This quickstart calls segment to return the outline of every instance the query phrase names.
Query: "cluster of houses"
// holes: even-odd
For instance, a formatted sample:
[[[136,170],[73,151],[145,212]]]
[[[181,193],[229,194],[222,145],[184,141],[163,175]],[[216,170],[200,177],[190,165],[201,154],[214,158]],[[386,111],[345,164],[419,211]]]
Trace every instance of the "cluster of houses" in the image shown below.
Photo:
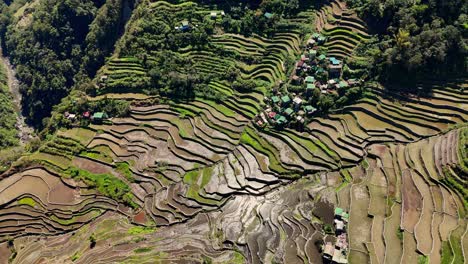
[[[292,122],[304,124],[306,115],[311,115],[317,110],[314,106],[309,104],[309,99],[312,95],[314,90],[319,89],[322,94],[337,93],[337,90],[344,89],[357,86],[361,84],[361,80],[352,79],[346,80],[341,78],[343,66],[343,61],[333,57],[328,57],[324,54],[319,54],[319,46],[326,42],[326,37],[315,32],[307,42],[307,47],[300,60],[296,62],[296,66],[291,78],[291,84],[295,86],[299,86],[301,92],[295,93],[278,93],[270,97],[264,98],[267,105],[265,111],[256,117],[255,122],[258,126],[262,127],[268,124],[272,125],[283,126]]]
[[[317,109],[309,105],[305,105],[303,99],[299,96],[293,93],[291,98],[289,94],[284,94],[278,93],[278,94],[269,98],[264,98],[269,106],[255,118],[255,123],[260,127],[266,126],[267,124],[275,126],[283,126],[291,122],[295,122],[301,124],[305,123],[305,117],[313,114]]]
[[[79,119],[87,119],[94,123],[100,123],[108,119],[110,117],[104,112],[97,112],[91,113],[90,111],[86,111],[79,115],[72,113],[66,112],[64,113],[64,117],[72,122],[74,122],[78,120]]]
[[[342,264],[349,263],[347,259],[349,246],[347,236],[347,226],[349,219],[349,214],[341,208],[335,208],[335,213],[334,222],[336,239],[334,243],[328,242],[324,245],[323,256],[324,263],[332,263]]]
[[[307,42],[306,51],[301,55],[301,59],[296,64],[295,70],[291,78],[291,83],[295,85],[301,85],[308,89],[312,89],[319,88],[322,93],[334,93],[337,89],[342,88],[353,87],[359,85],[361,81],[353,79],[347,80],[341,79],[342,71],[344,65],[342,61],[334,57],[328,57],[324,54],[319,54],[319,46],[326,42],[326,37],[315,32]],[[324,74],[327,71],[328,75]]]

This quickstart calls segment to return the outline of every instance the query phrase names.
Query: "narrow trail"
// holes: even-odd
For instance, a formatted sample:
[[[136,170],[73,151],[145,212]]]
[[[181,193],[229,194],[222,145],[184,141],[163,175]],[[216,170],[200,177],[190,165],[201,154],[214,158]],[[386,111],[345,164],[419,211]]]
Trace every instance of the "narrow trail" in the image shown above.
[[[7,84],[11,93],[13,97],[13,101],[17,115],[16,127],[18,131],[18,136],[22,145],[23,145],[30,141],[33,137],[34,129],[26,124],[24,116],[22,114],[22,106],[21,104],[22,96],[19,90],[19,82],[15,75],[15,71],[8,58],[3,56],[2,50],[0,47],[0,60],[6,70],[7,78],[8,79]]]

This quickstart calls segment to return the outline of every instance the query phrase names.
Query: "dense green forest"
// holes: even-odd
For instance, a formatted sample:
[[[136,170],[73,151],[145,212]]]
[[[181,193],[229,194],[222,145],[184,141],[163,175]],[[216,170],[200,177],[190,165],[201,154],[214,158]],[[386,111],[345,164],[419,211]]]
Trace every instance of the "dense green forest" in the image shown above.
[[[409,83],[423,81],[427,79],[443,79],[455,76],[467,76],[467,59],[468,44],[466,39],[468,35],[468,2],[463,0],[428,0],[406,1],[370,0],[348,0],[348,5],[357,9],[361,17],[367,20],[370,27],[379,37],[362,50],[369,59],[369,64],[374,66],[372,70],[375,77],[384,82],[391,83]]]
[[[12,61],[17,67],[17,76],[21,83],[21,91],[23,95],[23,111],[29,122],[38,127],[42,127],[42,119],[50,114],[52,107],[68,94],[72,87],[89,81],[88,76],[92,76],[104,62],[104,58],[112,52],[114,43],[123,27],[125,17],[130,12],[124,10],[131,8],[131,2],[120,0],[95,1],[61,0],[44,0],[33,8],[31,21],[19,24],[12,16],[13,10],[6,10],[2,16],[2,22],[11,23],[6,28],[5,38],[6,50]],[[5,23],[1,24],[0,33],[5,32]]]
[[[7,85],[7,79],[6,70],[0,63],[0,150],[9,147],[17,145],[19,143],[17,135],[17,131],[15,126],[16,122],[16,115],[13,104],[11,95]]]

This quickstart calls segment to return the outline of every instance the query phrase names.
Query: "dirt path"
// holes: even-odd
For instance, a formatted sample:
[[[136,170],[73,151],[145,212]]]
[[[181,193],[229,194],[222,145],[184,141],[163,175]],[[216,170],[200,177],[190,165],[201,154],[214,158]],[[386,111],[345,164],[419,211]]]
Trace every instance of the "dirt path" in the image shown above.
[[[16,113],[17,111],[17,118],[16,127],[18,130],[18,134],[20,141],[22,145],[26,144],[33,136],[34,131],[32,127],[28,126],[25,122],[25,118],[22,114],[22,108],[21,104],[22,96],[19,90],[19,82],[16,77],[14,69],[10,62],[8,58],[3,56],[2,51],[0,47],[0,60],[3,64],[6,70],[7,76],[8,81],[7,82],[9,89],[13,97],[13,101],[15,108]]]

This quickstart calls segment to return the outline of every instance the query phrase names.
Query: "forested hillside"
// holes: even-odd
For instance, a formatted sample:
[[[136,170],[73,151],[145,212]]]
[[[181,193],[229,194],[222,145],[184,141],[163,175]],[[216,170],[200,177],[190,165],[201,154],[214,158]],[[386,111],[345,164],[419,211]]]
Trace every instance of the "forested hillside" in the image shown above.
[[[4,16],[10,18],[5,37],[6,48],[5,52],[11,57],[12,61],[17,67],[17,76],[21,82],[21,91],[23,95],[23,110],[29,122],[40,128],[44,117],[49,116],[53,106],[69,93],[71,88],[88,81],[88,76],[93,76],[95,72],[104,62],[104,57],[110,55],[115,41],[123,30],[124,18],[128,18],[132,3],[128,1],[107,0],[109,1],[48,0],[34,1],[33,7],[15,10],[7,10]]]
[[[17,137],[18,133],[15,126],[17,118],[16,114],[12,100],[12,97],[8,88],[7,81],[8,83],[7,77],[6,70],[0,62],[0,150],[17,145],[19,141]]]
[[[347,1],[350,7],[355,7],[360,15],[367,21],[371,29],[378,34],[375,40],[368,45],[363,51],[369,59],[369,63],[374,66],[374,74],[379,80],[389,83],[412,83],[436,79],[443,80],[455,76],[466,76],[467,72],[468,38],[468,2],[461,0],[448,1],[444,0],[411,1],[362,0],[356,1]]]

